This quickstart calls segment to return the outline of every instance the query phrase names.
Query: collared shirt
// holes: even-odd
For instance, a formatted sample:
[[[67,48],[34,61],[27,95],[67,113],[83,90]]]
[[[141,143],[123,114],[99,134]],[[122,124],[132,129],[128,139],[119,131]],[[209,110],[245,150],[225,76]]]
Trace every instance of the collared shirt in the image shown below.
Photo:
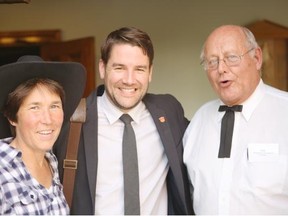
[[[63,189],[59,179],[57,164],[57,160],[51,151],[47,152],[45,156],[49,161],[53,175],[53,179],[51,187],[48,189],[38,183],[37,180],[32,177],[22,161],[22,153],[9,145],[12,141],[12,138],[8,138],[0,140],[0,215],[6,214],[29,215],[65,215],[69,214],[69,208],[67,204],[63,193]]]
[[[219,100],[215,100],[207,103],[197,111],[185,133],[184,138],[184,162],[188,169],[189,177],[194,188],[193,199],[195,214],[288,214],[288,97],[287,93],[265,85],[261,80],[257,88],[247,101],[243,102],[243,112],[235,112],[235,122],[231,153],[230,158],[218,158],[218,154],[220,142],[220,136],[221,120],[224,114],[223,112],[218,112],[219,105],[224,104]]]
[[[95,214],[108,214],[112,215],[119,214],[124,214],[124,199],[123,176],[122,153],[122,140],[124,128],[124,123],[119,118],[123,113],[112,104],[105,93],[100,97],[98,97],[98,164],[95,206]],[[135,133],[137,145],[140,193],[140,202],[141,214],[145,214],[149,215],[154,214],[167,214],[168,207],[168,203],[166,183],[166,178],[168,170],[168,161],[164,151],[164,148],[154,122],[150,114],[142,101],[128,113],[134,119],[131,123]]]

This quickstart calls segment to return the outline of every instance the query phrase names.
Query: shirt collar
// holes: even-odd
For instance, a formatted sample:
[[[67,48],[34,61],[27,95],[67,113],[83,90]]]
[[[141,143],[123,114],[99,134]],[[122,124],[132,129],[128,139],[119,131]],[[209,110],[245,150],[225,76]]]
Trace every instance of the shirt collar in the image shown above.
[[[14,138],[12,137],[8,137],[10,138],[5,138],[1,140],[0,149],[0,151],[4,153],[5,151],[5,156],[2,156],[2,160],[6,163],[10,165],[15,158],[17,157],[21,158],[22,154],[21,152],[10,145]]]
[[[242,113],[243,115],[247,122],[248,121],[253,113],[257,106],[260,102],[264,96],[265,92],[265,86],[262,80],[263,79],[261,79],[257,87],[251,96],[245,101],[244,100]]]
[[[114,124],[117,120],[118,121],[122,114],[124,114],[123,112],[110,101],[106,92],[106,90],[102,96],[100,96],[99,104],[100,102],[103,108],[103,111],[108,120],[110,124]],[[134,121],[138,124],[140,123],[141,115],[145,109],[145,106],[143,102],[142,101],[127,113],[128,114],[132,117],[133,121]]]
[[[255,109],[260,102],[264,96],[265,92],[265,85],[261,79],[258,85],[252,94],[247,100],[242,103],[243,107],[241,114],[242,114],[246,121],[248,121],[250,118]],[[224,114],[224,112],[219,112],[218,119],[220,122]],[[220,105],[224,105],[224,103],[223,102],[219,100]]]

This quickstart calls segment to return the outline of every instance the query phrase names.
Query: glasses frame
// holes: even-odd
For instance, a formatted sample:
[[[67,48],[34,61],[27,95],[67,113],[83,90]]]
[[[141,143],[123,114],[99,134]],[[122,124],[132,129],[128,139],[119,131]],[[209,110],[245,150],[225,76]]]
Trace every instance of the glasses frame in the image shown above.
[[[204,70],[214,70],[218,68],[221,60],[222,61],[227,65],[225,66],[231,67],[228,65],[227,64],[225,59],[229,56],[227,56],[223,58],[222,59],[218,58],[217,65],[215,65],[215,68],[209,68],[206,63],[208,62],[204,59],[200,64],[201,65],[204,67]],[[240,65],[241,61],[244,56],[256,48],[252,48],[250,49],[244,53],[240,55],[234,55],[238,57],[239,57],[239,63],[235,65],[232,66],[235,66]]]

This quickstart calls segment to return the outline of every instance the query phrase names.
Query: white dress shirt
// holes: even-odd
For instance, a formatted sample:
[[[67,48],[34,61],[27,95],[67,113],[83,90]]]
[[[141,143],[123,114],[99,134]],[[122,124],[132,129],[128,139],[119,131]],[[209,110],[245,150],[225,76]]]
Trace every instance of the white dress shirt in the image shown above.
[[[266,85],[261,80],[257,88],[247,101],[243,103],[243,112],[235,112],[235,121],[231,153],[230,158],[218,158],[221,122],[224,112],[218,112],[219,105],[224,104],[219,100],[215,100],[207,103],[200,108],[196,113],[186,131],[184,137],[184,162],[188,169],[190,181],[194,187],[193,198],[194,209],[196,214],[288,214],[288,102],[288,93],[276,89]]]
[[[95,206],[95,214],[107,214],[111,215],[120,214],[124,215],[124,199],[123,176],[122,149],[122,140],[124,128],[124,123],[119,118],[123,113],[112,104],[107,97],[106,92],[104,95],[98,98],[98,164]],[[131,123],[135,133],[137,145],[140,190],[139,194],[140,198],[140,207],[141,214],[154,215],[161,214],[166,215],[168,211],[168,203],[166,182],[166,178],[168,171],[168,161],[161,140],[154,122],[150,114],[146,108],[143,101],[128,113],[133,119]]]

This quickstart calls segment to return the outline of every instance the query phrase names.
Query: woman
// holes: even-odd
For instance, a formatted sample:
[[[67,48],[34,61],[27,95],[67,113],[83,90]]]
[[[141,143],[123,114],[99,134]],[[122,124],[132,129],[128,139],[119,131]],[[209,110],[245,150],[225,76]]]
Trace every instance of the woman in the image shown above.
[[[69,214],[69,208],[65,199],[62,186],[59,179],[57,165],[57,159],[51,150],[61,130],[62,125],[64,121],[69,119],[80,100],[85,86],[86,73],[82,65],[76,63],[44,62],[41,58],[33,56],[24,56],[14,63],[0,67],[0,82],[5,80],[5,87],[0,83],[0,102],[3,111],[3,115],[0,119],[0,129],[5,127],[5,116],[9,122],[12,136],[6,130],[6,134],[1,134],[0,147],[0,214],[16,214],[51,215]]]

